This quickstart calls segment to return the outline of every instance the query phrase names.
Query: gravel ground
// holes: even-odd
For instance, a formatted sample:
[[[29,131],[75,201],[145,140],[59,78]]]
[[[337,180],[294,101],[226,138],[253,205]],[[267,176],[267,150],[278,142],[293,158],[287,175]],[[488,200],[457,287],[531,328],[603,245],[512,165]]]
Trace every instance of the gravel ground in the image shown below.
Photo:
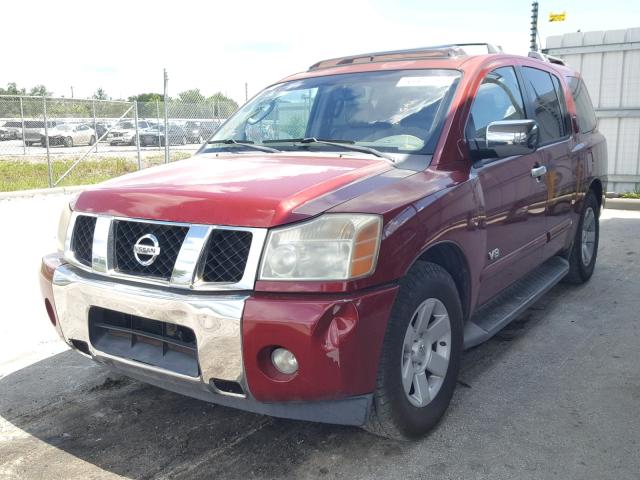
[[[445,420],[424,440],[407,444],[377,438],[358,429],[273,419],[204,403],[110,374],[107,370],[66,349],[49,326],[39,295],[36,276],[40,255],[53,249],[58,211],[67,199],[61,195],[0,201],[0,216],[4,224],[0,247],[6,254],[0,284],[5,312],[0,323],[0,478],[181,478],[373,478],[382,479],[441,478],[640,479],[640,322],[640,212],[604,210],[600,255],[595,275],[589,284],[579,287],[560,285],[493,339],[465,354],[459,385]]]

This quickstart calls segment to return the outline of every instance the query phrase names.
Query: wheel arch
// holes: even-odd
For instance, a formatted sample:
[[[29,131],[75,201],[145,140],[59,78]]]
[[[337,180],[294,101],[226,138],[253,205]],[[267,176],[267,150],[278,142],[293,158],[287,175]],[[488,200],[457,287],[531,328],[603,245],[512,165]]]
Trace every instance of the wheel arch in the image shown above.
[[[410,268],[414,268],[419,261],[435,263],[445,269],[453,279],[460,297],[465,322],[469,317],[471,294],[471,278],[469,265],[466,257],[461,247],[457,244],[451,241],[442,241],[428,247],[415,259]]]
[[[603,195],[604,195],[602,182],[599,178],[595,178],[591,183],[589,186],[589,190],[592,190],[596,196],[599,208],[602,208],[603,200]]]

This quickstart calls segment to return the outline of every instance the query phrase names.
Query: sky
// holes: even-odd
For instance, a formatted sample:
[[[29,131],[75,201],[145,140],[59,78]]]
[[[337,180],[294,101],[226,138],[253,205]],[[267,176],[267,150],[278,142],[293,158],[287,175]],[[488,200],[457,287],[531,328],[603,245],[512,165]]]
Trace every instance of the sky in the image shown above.
[[[27,89],[41,83],[58,96],[70,97],[72,86],[75,98],[88,98],[101,86],[112,98],[123,98],[143,92],[162,92],[164,67],[169,73],[169,95],[197,87],[206,95],[221,91],[241,103],[245,100],[245,82],[251,97],[263,88],[322,59],[358,53],[450,43],[487,42],[502,46],[507,53],[524,54],[528,51],[531,1],[527,0],[458,0],[454,1],[404,0],[324,0],[317,2],[278,0],[220,0],[194,1],[140,0],[93,2],[70,0],[32,0],[28,2],[1,2],[3,51],[0,61],[0,86],[14,82]],[[640,1],[541,0],[539,33],[543,40],[548,36],[570,32],[640,27]],[[546,20],[550,11],[567,13],[567,22],[551,24]]]

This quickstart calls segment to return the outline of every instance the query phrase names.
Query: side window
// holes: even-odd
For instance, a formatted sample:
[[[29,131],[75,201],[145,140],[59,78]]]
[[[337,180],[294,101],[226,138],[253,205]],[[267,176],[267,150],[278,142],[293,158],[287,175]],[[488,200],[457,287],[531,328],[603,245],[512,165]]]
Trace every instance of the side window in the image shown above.
[[[466,136],[472,151],[484,148],[484,143],[486,139],[486,129],[490,122],[505,120],[518,120],[526,118],[521,91],[513,67],[501,67],[489,73],[480,86],[472,105],[470,114],[466,128]]]
[[[551,74],[551,76],[555,91],[560,105],[560,109],[562,113],[562,117],[564,121],[564,135],[568,135],[571,131],[571,127],[570,118],[568,112],[564,90],[561,83],[559,79],[555,74]]]
[[[522,71],[526,87],[530,94],[534,107],[533,117],[538,123],[540,131],[540,144],[546,144],[561,139],[567,134],[567,127],[566,116],[563,111],[562,105],[551,75],[545,71],[530,67],[523,67]]]
[[[567,79],[576,107],[576,112],[580,131],[584,134],[592,132],[596,127],[597,121],[593,106],[585,84],[582,79],[575,77],[568,77]]]

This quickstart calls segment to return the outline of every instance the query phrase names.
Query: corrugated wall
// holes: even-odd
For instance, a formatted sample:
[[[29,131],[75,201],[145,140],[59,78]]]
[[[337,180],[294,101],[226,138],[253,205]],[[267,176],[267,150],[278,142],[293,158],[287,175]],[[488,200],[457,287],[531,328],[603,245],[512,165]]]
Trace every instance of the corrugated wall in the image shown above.
[[[560,57],[570,66],[581,72],[589,90],[599,121],[599,129],[607,137],[609,154],[609,191],[621,192],[633,190],[640,185],[640,28],[633,29],[571,33],[547,38],[547,54]]]

